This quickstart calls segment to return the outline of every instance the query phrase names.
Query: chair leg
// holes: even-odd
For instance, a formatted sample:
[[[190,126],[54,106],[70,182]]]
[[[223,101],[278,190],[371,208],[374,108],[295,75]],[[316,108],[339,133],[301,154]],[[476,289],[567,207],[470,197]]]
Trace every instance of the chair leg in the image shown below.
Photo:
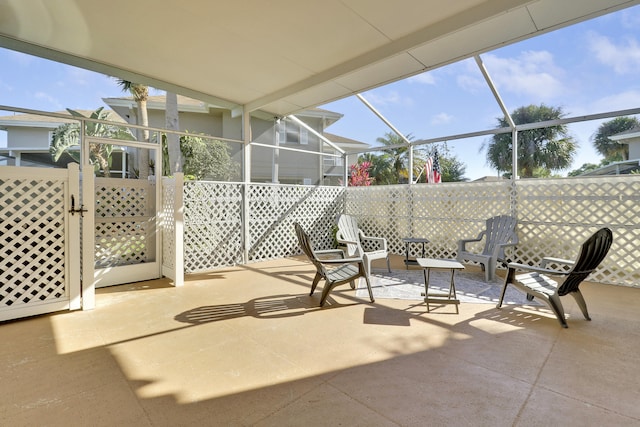
[[[563,307],[560,298],[557,294],[549,296],[547,303],[554,312],[558,320],[563,328],[568,328],[568,325],[566,321]]]
[[[372,290],[370,282],[369,277],[365,275],[365,279],[367,287],[371,302],[374,303],[375,301]]]
[[[327,280],[325,283],[322,293],[320,304],[321,308],[324,304],[331,290],[335,285],[336,284],[332,284]]]
[[[371,261],[369,258],[365,257],[364,260],[364,265],[366,277],[368,278],[370,274],[371,268]]]
[[[388,253],[386,259],[388,270],[388,272],[391,273],[390,262],[389,256]]]
[[[316,274],[312,283],[312,285],[311,290],[309,295],[312,296],[320,280],[321,276],[320,274],[316,273]]]
[[[491,266],[487,263],[484,267],[485,277],[485,281],[488,282],[492,279],[492,270]]]
[[[510,282],[514,279],[515,274],[515,270],[513,269],[508,269],[507,275],[506,275],[503,287],[499,301],[496,307],[501,309],[506,292],[507,287]]]
[[[582,294],[579,289],[571,293],[582,312],[585,319],[590,321],[591,319],[588,313],[587,306]]]

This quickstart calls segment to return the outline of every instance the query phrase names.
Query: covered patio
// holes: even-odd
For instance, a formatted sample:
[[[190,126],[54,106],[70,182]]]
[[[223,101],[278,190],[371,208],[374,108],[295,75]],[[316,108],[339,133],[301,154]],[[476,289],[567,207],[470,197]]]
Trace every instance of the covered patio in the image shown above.
[[[37,316],[0,324],[1,425],[369,425],[640,425],[637,356],[640,348],[637,277],[637,179],[632,178],[615,197],[600,187],[622,188],[605,182],[560,201],[557,188],[549,192],[557,206],[538,208],[540,185],[528,183],[530,203],[521,221],[528,236],[538,237],[541,224],[562,243],[565,235],[575,236],[589,227],[615,223],[624,238],[602,283],[586,283],[582,287],[593,321],[587,323],[572,300],[565,301],[571,329],[563,331],[547,307],[531,305],[460,304],[460,315],[443,308],[429,313],[421,301],[378,299],[374,304],[360,298],[347,286],[334,289],[325,308],[318,308],[319,296],[308,296],[314,268],[296,252],[284,195],[291,192],[294,206],[300,205],[299,190],[255,185],[258,205],[262,191],[277,194],[278,203],[267,203],[251,228],[249,198],[232,200],[239,213],[227,215],[243,225],[227,228],[240,236],[215,232],[217,249],[233,241],[237,245],[206,265],[188,265],[183,287],[166,278],[96,290],[95,309]],[[70,1],[62,9],[33,2],[0,2],[5,19],[0,21],[0,45],[186,95],[228,108],[243,119],[241,138],[245,165],[251,162],[251,115],[283,116],[484,52],[489,49],[639,3],[635,1],[568,2],[498,0],[451,3],[417,1],[371,8],[366,1],[328,2],[319,13],[311,2],[288,2],[280,9],[258,2],[248,12],[241,3],[184,5],[180,10],[146,1],[134,6],[148,13],[146,21],[130,22],[119,7],[106,8]],[[392,189],[387,211],[364,218],[367,228],[392,236],[395,254],[402,253],[400,237],[442,230],[436,256],[450,257],[445,222],[479,221],[488,216],[474,208],[473,217],[420,210],[421,190]],[[523,197],[512,180],[484,198],[485,210],[512,212]],[[313,217],[299,209],[321,244],[326,244],[333,209]],[[166,29],[168,25],[203,29],[188,50]],[[372,198],[355,190],[351,199],[332,198],[327,206],[356,211],[360,200]],[[533,240],[518,256],[528,262],[549,249]],[[314,28],[304,28],[303,34],[266,31],[298,28],[302,18],[314,17]],[[447,206],[456,187],[443,185],[438,200]],[[253,186],[246,167],[242,183],[220,185],[244,190]],[[580,212],[584,217],[563,229],[565,212]],[[212,40],[223,40],[216,55],[208,55]],[[404,205],[413,207],[406,221],[397,220]],[[401,255],[393,255],[392,268],[404,268]],[[122,31],[116,33],[103,22],[121,22]],[[600,209],[605,198],[619,210]],[[136,39],[128,52],[114,49]],[[592,206],[592,211],[576,207],[576,200]],[[188,67],[197,52],[200,66]],[[388,225],[391,211],[398,224]],[[269,50],[266,45],[288,47]],[[289,25],[274,26],[281,19]]]
[[[47,315],[4,324],[0,327],[2,379],[0,424],[13,426],[28,425],[238,425],[272,426],[299,425],[470,425],[481,426],[588,425],[628,426],[640,423],[637,360],[640,324],[637,313],[640,293],[634,288],[586,283],[582,286],[593,320],[585,321],[571,298],[565,301],[571,329],[561,329],[550,311],[542,306],[507,306],[497,310],[493,304],[461,304],[459,316],[449,307],[438,308],[427,314],[423,303],[379,298],[374,304],[356,297],[348,285],[334,289],[325,308],[318,308],[319,295],[307,296],[314,269],[304,258],[292,257],[186,276],[186,286],[175,288],[165,279],[98,290],[96,310]],[[404,268],[401,256],[392,257],[392,268]]]

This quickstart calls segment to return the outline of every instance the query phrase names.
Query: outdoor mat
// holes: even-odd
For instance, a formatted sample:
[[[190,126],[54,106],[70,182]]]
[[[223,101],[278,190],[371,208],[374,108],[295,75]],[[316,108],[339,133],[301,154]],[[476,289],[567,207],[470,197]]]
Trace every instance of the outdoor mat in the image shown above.
[[[383,270],[373,271],[370,278],[374,298],[413,300],[424,301],[424,296],[420,295],[425,291],[423,270],[394,270],[390,273]],[[455,271],[455,284],[457,297],[461,302],[494,304],[498,302],[503,285],[503,279],[498,278],[490,282],[484,282],[484,273],[477,272]],[[431,270],[429,292],[448,292],[451,274],[450,270]],[[504,301],[505,304],[521,304],[538,305],[536,301],[526,301],[526,294],[510,286],[507,290]],[[357,283],[356,296],[368,299],[368,293],[364,279],[360,278]]]

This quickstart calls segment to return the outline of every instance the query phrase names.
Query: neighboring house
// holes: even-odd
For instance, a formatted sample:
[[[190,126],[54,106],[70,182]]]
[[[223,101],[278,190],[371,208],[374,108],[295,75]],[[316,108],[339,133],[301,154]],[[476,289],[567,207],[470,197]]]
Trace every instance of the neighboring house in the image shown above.
[[[609,137],[609,139],[616,141],[622,144],[629,144],[629,160],[611,163],[603,167],[581,174],[586,176],[601,175],[620,175],[640,172],[640,128],[636,127],[631,129]]]
[[[251,182],[277,182],[289,184],[328,185],[336,185],[342,180],[344,167],[342,159],[333,157],[306,154],[299,151],[279,150],[265,147],[253,146],[251,154]],[[215,137],[237,140],[241,140],[242,117],[234,115],[232,111],[179,95],[178,102],[179,125],[181,130],[193,133],[201,133]],[[257,143],[322,153],[334,154],[336,150],[307,129],[290,120],[281,120],[259,112],[252,116],[251,124],[252,140]],[[297,113],[296,117],[340,148],[348,152],[369,147],[364,143],[327,133],[324,130],[343,116],[338,113],[316,108]],[[103,98],[105,103],[123,119],[135,125],[137,114],[137,104],[131,97]],[[165,96],[150,96],[147,102],[147,107],[149,126],[155,128],[165,128]],[[242,143],[229,143],[231,157],[237,164],[242,164]],[[355,163],[357,155],[348,157],[347,164]]]
[[[0,165],[52,167],[64,167],[74,160],[69,156],[60,158],[58,162],[53,162],[49,149],[53,131],[60,125],[77,122],[66,110],[55,114],[67,115],[69,119],[27,114],[17,114],[0,117],[0,130],[6,131],[6,146],[0,146]],[[112,154],[112,163],[111,176],[116,177],[126,175],[126,152],[116,150]],[[115,114],[111,114],[109,119],[115,122],[126,123]],[[88,118],[94,111],[77,110]]]

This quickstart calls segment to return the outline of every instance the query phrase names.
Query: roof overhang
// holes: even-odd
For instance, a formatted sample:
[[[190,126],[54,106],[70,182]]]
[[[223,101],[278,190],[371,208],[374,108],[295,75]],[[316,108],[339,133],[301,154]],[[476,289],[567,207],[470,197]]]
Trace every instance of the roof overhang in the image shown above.
[[[629,160],[612,163],[608,165],[590,171],[582,174],[581,176],[592,176],[615,175],[627,174],[631,171],[638,169],[640,166],[640,160],[636,159],[633,160]]]
[[[184,95],[232,110],[257,111],[283,116],[355,94],[555,29],[640,3],[640,0],[483,0],[404,0],[400,1],[338,0],[322,1],[292,0],[241,2],[148,0],[100,2],[77,0],[0,0],[0,46],[16,50]]]

